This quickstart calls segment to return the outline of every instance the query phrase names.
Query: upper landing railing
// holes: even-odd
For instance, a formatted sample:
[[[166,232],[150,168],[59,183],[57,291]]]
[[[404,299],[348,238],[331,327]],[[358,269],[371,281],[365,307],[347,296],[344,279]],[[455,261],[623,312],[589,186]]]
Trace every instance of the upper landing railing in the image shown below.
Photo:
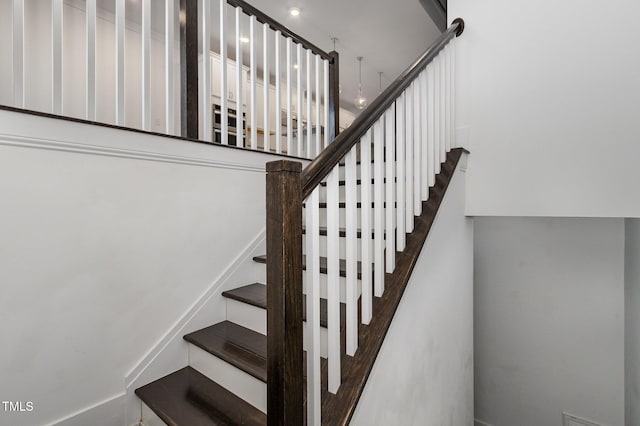
[[[0,59],[9,66],[0,69],[0,105],[209,142],[313,158],[335,137],[338,124],[338,56],[336,52],[327,53],[241,0],[152,0],[99,2],[95,0],[46,0],[35,2],[12,0],[0,3],[0,13],[12,24],[0,26],[0,51],[7,54]]]

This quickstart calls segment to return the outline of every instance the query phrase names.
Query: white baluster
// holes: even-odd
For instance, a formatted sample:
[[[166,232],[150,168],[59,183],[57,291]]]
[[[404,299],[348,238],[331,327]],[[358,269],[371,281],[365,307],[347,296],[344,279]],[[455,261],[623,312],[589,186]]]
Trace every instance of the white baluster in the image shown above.
[[[305,209],[306,247],[306,309],[307,375],[307,425],[320,425],[321,416],[320,339],[320,275],[319,252],[319,222],[320,218],[319,207],[319,194],[320,188],[316,187],[306,201]]]
[[[440,71],[440,107],[439,105],[440,113],[440,162],[444,162],[446,158],[446,154],[447,150],[446,145],[446,80],[445,65],[446,59],[442,50],[439,55],[440,60],[439,65]]]
[[[206,141],[213,141],[211,93],[211,60],[210,53],[211,17],[210,0],[202,0],[201,7],[202,14],[201,19],[201,35],[200,35],[202,50],[201,49],[202,61],[200,76],[202,80],[200,102],[202,106],[200,111],[201,119],[201,125],[200,138]]]
[[[115,83],[116,87],[115,110],[116,124],[122,126],[126,124],[125,115],[125,30],[126,26],[125,13],[125,8],[126,0],[116,0],[115,31],[115,76],[116,80]]]
[[[431,64],[433,66],[434,86],[434,94],[433,98],[434,106],[434,142],[435,168],[434,172],[436,176],[440,171],[440,95],[440,75],[439,58],[437,55],[433,60]]]
[[[320,100],[320,59],[319,55],[314,54],[315,60],[315,100],[316,98],[315,107],[315,142],[314,157],[320,153],[321,149],[321,133],[320,110],[321,105]]]
[[[282,153],[282,130],[281,113],[282,109],[281,104],[281,93],[280,56],[280,46],[281,32],[276,30],[274,39],[275,47],[275,70],[274,68],[275,76],[275,127],[276,149],[276,153]]]
[[[384,115],[385,125],[385,167],[386,183],[385,187],[386,203],[386,214],[385,237],[386,247],[385,251],[386,255],[386,273],[392,273],[395,268],[395,240],[394,215],[396,211],[394,194],[395,184],[395,169],[396,165],[395,158],[395,131],[395,101]]]
[[[384,119],[380,118],[374,125],[374,138],[373,142],[374,154],[374,237],[374,296],[381,297],[384,292],[385,263],[384,252],[384,247],[385,231],[384,227],[385,209],[384,202],[385,204],[384,187],[385,189],[384,174]],[[391,206],[386,207],[391,208]]]
[[[357,277],[357,261],[358,257],[357,244],[357,187],[356,183],[357,177],[357,166],[356,162],[357,144],[347,154],[345,158],[345,199],[346,251],[345,255],[346,259],[346,351],[348,355],[353,356],[357,350],[358,344],[358,304]]]
[[[434,71],[433,62],[427,66],[428,88],[427,100],[428,116],[427,123],[428,135],[427,142],[428,146],[429,168],[429,186],[433,186],[435,183],[435,177],[437,166],[436,154],[435,111],[435,94]]]
[[[406,159],[405,155],[406,137],[405,113],[406,93],[403,93],[396,101],[396,168],[397,172],[396,179],[396,211],[397,217],[396,221],[397,251],[404,251],[406,244],[405,206],[406,208],[405,197],[406,193],[405,189],[405,171]]]
[[[269,101],[270,85],[269,56],[268,36],[269,26],[265,23],[263,26],[263,92],[264,104],[263,106],[264,120],[263,124],[264,132],[263,148],[265,152],[270,150],[270,130],[269,115],[270,103]]]
[[[452,51],[451,77],[451,102],[452,118],[451,122],[452,142],[452,147],[458,147],[458,144],[456,140],[456,112],[455,108],[456,92],[456,45],[455,41],[451,43]]]
[[[250,73],[251,77],[250,94],[250,105],[251,149],[256,150],[257,148],[257,98],[256,100],[257,92],[257,77],[256,54],[256,43],[255,32],[256,20],[255,16],[250,16]]]
[[[166,0],[165,5],[165,94],[165,132],[168,134],[174,134],[175,130],[174,97],[174,43],[175,21],[176,14],[174,8],[175,4],[173,0]]]
[[[335,394],[340,386],[341,381],[340,342],[340,271],[339,262],[340,256],[339,233],[339,168],[335,167],[329,174],[327,180],[326,195],[327,209],[326,213],[327,217],[327,308],[328,330],[328,391]]]
[[[13,105],[18,108],[25,108],[25,99],[24,62],[25,58],[24,33],[24,0],[13,0],[13,41],[12,45],[13,53]]]
[[[292,107],[292,77],[291,73],[292,61],[291,63],[292,55],[292,42],[291,38],[286,38],[286,79],[287,115],[287,155],[293,155],[293,150]]]
[[[150,130],[150,44],[151,22],[151,0],[142,0],[142,26],[141,37],[142,41],[141,58],[141,69],[142,73],[141,78],[142,93],[141,94],[141,115],[142,119],[141,128],[144,130]]]
[[[63,112],[63,45],[63,0],[52,0],[52,88],[52,113],[61,115]]]
[[[421,125],[421,151],[422,157],[421,162],[422,166],[421,173],[421,187],[422,191],[421,198],[425,202],[429,197],[429,176],[431,172],[429,160],[428,133],[428,115],[429,113],[427,109],[428,89],[428,77],[426,69],[420,74],[421,86],[420,105],[421,113],[420,117]]]
[[[96,11],[96,0],[86,0],[86,106],[85,115],[87,120],[96,121]],[[143,14],[143,20],[147,16]]]
[[[407,233],[413,232],[414,226],[413,182],[414,164],[413,152],[414,144],[414,128],[413,124],[414,118],[414,108],[413,97],[414,85],[412,84],[405,90],[406,102],[405,117],[406,123],[405,168],[406,175],[405,178],[405,224]]]
[[[312,69],[311,58],[311,51],[306,49],[306,75],[307,87],[306,98],[307,136],[305,146],[306,156],[309,158],[313,158],[312,133],[313,126],[312,119],[312,98],[311,73]]]
[[[228,62],[227,45],[226,0],[220,0],[219,19],[220,57],[220,91],[221,125],[221,144],[228,145],[228,105],[227,68]],[[204,57],[208,59],[208,55]]]
[[[414,174],[413,187],[413,212],[414,216],[420,216],[422,212],[421,187],[421,183],[423,171],[421,166],[422,152],[421,154],[422,140],[422,131],[421,126],[422,122],[421,117],[421,103],[420,99],[421,89],[420,78],[415,78],[413,85],[413,122],[414,126],[413,133],[413,170]]]
[[[328,108],[329,90],[329,60],[323,60],[324,76],[324,94],[323,98],[324,126],[324,130],[323,149],[327,147],[329,143],[329,128],[328,130],[329,122],[329,112]]]
[[[371,182],[372,178],[371,173],[371,130],[370,128],[362,138],[360,144],[361,206],[361,273],[362,295],[361,299],[362,311],[362,323],[367,325],[371,321],[372,315],[372,263],[371,254],[372,248],[371,205],[372,201],[371,192]]]
[[[450,71],[451,67],[450,62],[451,57],[450,54],[450,44],[444,48],[445,66],[444,65],[445,74],[445,110],[446,111],[445,118],[445,127],[446,135],[445,139],[446,143],[446,152],[449,152],[451,148],[451,112],[450,108],[451,96],[451,92]]]
[[[236,146],[243,147],[245,146],[243,123],[244,123],[243,98],[244,100],[243,85],[243,64],[242,39],[241,41],[242,33],[241,22],[242,10],[239,6],[235,8],[236,34]]]
[[[301,44],[297,44],[297,69],[297,89],[296,98],[297,120],[297,150],[296,155],[302,158],[303,154],[302,150],[303,148],[302,142],[303,138],[303,122],[302,79],[302,48]]]

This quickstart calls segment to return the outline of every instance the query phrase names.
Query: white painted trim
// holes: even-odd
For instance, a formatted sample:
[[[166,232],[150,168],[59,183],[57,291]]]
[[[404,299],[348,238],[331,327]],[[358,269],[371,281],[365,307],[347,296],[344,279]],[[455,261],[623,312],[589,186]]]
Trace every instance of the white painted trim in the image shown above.
[[[492,426],[492,425],[483,421],[476,419],[474,419],[474,426]]]
[[[197,315],[210,299],[222,292],[226,284],[237,270],[247,261],[251,261],[254,255],[254,251],[264,242],[267,232],[263,229],[260,233],[227,268],[192,305],[182,316],[147,353],[125,376],[125,385],[128,390],[141,375],[144,371],[170,343],[176,339],[181,340],[186,327],[193,318]]]
[[[247,164],[201,158],[151,152],[120,148],[116,148],[50,139],[20,136],[0,133],[0,146],[10,146],[28,148],[43,149],[56,151],[124,158],[179,164],[250,171],[261,173],[265,172],[264,166],[256,166]]]
[[[567,412],[563,412],[563,426],[570,426],[570,422],[576,423],[579,424],[586,426],[604,426],[604,425],[582,418],[576,416],[568,413]]]
[[[99,424],[100,419],[104,420],[115,417],[123,417],[119,423],[124,423],[124,406],[126,393],[122,392],[99,402],[77,411],[67,416],[47,424],[47,426],[51,426],[55,425],[62,426],[71,426],[93,424]],[[121,406],[121,414],[118,416],[116,406]]]

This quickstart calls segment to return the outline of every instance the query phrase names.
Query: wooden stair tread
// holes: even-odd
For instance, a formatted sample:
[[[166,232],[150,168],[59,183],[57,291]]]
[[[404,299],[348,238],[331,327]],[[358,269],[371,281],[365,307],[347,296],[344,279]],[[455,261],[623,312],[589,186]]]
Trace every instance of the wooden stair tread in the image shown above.
[[[267,300],[267,288],[265,284],[256,283],[223,292],[222,295],[225,297],[252,305],[263,309],[267,308],[266,298]],[[320,302],[320,326],[327,329],[328,321],[328,317],[327,300],[321,297]],[[346,306],[344,303],[340,303],[341,323],[344,323],[346,316]],[[306,320],[306,295],[303,295],[303,320]]]
[[[216,324],[186,335],[184,339],[262,381],[266,383],[266,355],[267,351],[266,336],[229,321],[223,321]]]
[[[219,425],[266,425],[266,415],[254,407],[189,366],[184,368],[135,390],[136,395],[166,423],[173,426],[196,425],[202,426]]]
[[[327,273],[327,257],[320,257],[320,273],[325,274]],[[346,277],[346,262],[344,259],[340,259],[339,261],[340,277]],[[261,256],[256,256],[252,259],[256,262],[266,264],[267,259],[267,255],[259,255]],[[358,279],[361,279],[361,261],[357,261],[357,267]],[[307,256],[303,255],[303,270],[306,270],[306,257]]]

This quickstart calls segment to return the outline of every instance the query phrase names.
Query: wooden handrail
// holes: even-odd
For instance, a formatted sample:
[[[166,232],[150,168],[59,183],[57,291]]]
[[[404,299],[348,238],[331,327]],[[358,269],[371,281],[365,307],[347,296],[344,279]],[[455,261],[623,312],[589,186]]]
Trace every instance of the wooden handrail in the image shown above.
[[[316,157],[302,172],[302,198],[308,197],[311,193],[328,175],[332,170],[361,138],[385,112],[397,98],[441,51],[450,40],[462,34],[464,27],[464,21],[460,18],[456,18],[448,29],[409,67],[355,119],[351,126],[337,136],[335,140]]]
[[[257,21],[269,25],[274,30],[280,31],[284,37],[290,38],[296,43],[300,44],[307,49],[309,49],[314,53],[331,62],[333,58],[330,54],[326,52],[307,40],[290,30],[286,27],[258,9],[242,0],[226,0],[229,5],[236,7],[240,7],[245,14],[256,17]]]

